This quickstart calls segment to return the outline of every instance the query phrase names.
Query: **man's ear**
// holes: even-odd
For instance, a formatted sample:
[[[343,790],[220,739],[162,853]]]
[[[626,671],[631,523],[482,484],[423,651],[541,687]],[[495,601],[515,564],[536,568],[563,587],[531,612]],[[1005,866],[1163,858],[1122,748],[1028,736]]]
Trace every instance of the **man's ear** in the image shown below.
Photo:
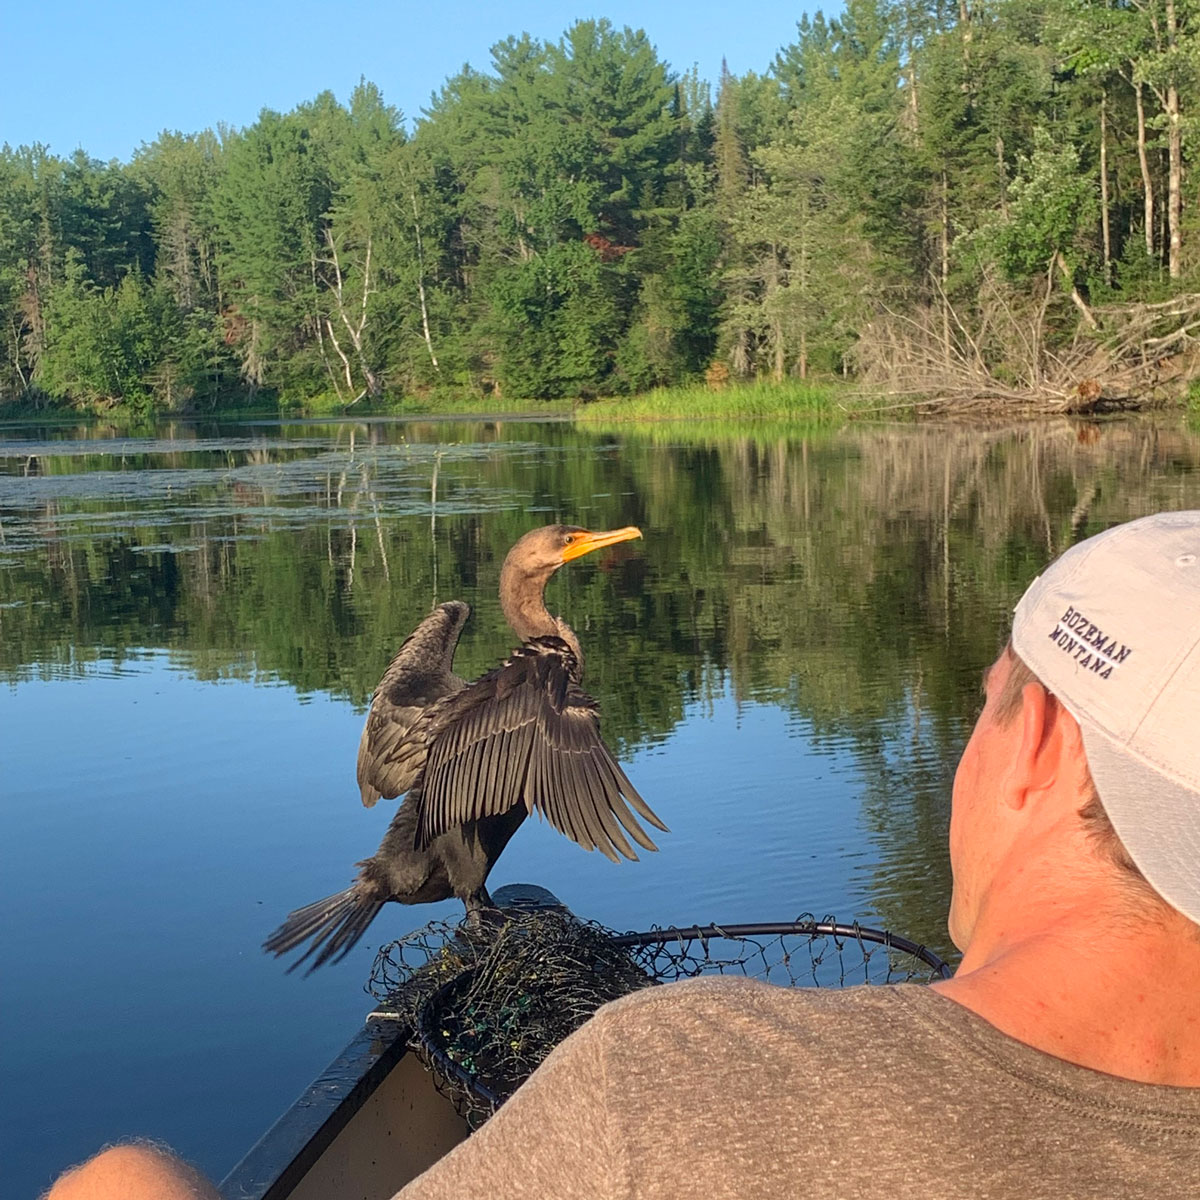
[[[1021,738],[1014,764],[1014,787],[1006,790],[1007,802],[1014,808],[1022,807],[1031,793],[1044,791],[1053,785],[1061,767],[1060,756],[1065,748],[1059,717],[1068,715],[1039,682],[1031,681],[1022,688]]]

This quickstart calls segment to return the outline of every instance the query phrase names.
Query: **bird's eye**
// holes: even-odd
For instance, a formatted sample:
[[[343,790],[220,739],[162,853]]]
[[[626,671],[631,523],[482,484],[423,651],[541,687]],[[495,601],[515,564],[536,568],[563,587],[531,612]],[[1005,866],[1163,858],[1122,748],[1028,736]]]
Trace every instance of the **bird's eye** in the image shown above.
[[[575,541],[575,534],[567,534],[564,538],[564,543],[568,545]]]

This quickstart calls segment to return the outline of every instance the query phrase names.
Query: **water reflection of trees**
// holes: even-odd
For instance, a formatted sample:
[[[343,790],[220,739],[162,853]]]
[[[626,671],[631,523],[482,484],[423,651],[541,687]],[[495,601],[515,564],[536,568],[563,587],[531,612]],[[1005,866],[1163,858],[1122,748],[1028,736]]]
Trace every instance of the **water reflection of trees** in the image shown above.
[[[484,670],[510,641],[494,594],[501,560],[511,542],[534,522],[561,518],[599,526],[638,523],[646,543],[555,579],[551,600],[584,635],[590,688],[603,700],[608,732],[626,745],[665,737],[686,703],[729,683],[738,697],[782,704],[810,724],[815,739],[853,745],[866,780],[861,819],[881,853],[871,886],[878,907],[906,929],[940,945],[948,885],[944,843],[949,778],[977,702],[979,675],[1006,634],[1009,610],[1025,584],[1053,554],[1104,526],[1157,508],[1200,506],[1200,438],[1175,426],[1142,423],[997,429],[905,427],[745,434],[667,427],[599,436],[564,425],[443,424],[281,429],[278,444],[144,454],[132,447],[119,471],[153,468],[109,497],[96,471],[114,471],[113,461],[94,455],[42,456],[41,478],[86,476],[87,489],[42,490],[26,505],[12,489],[0,493],[0,677],[10,680],[162,645],[199,676],[269,672],[304,691],[325,690],[362,704],[399,639],[436,597],[468,596],[477,610],[460,652],[464,671]],[[437,520],[430,521],[436,468]]]
[[[873,881],[876,904],[899,925],[941,945],[949,880],[944,850],[950,777],[978,701],[980,674],[1006,635],[1011,607],[1031,577],[1067,545],[1110,524],[1161,508],[1200,505],[1199,440],[1176,429],[1147,425],[1078,426],[1061,425],[987,431],[961,428],[851,432],[805,443],[732,443],[723,449],[731,518],[738,530],[722,612],[712,616],[723,628],[729,674],[740,691],[788,705],[810,720],[816,736],[852,737],[867,782],[862,816],[882,855]]]

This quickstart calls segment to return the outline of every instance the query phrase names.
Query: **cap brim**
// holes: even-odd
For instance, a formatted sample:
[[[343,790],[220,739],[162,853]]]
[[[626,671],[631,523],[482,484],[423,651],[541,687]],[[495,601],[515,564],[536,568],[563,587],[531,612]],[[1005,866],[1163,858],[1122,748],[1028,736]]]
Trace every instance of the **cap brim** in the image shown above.
[[[1169,778],[1083,719],[1080,726],[1091,773],[1104,808],[1122,844],[1153,888],[1164,900],[1194,922],[1200,923],[1200,803],[1200,793]]]

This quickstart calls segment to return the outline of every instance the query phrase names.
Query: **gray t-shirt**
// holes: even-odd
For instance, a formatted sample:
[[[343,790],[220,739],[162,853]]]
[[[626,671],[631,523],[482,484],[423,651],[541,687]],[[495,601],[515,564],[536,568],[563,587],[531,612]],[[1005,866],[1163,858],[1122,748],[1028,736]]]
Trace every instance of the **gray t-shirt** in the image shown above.
[[[921,985],[787,990],[747,980],[699,980],[647,990],[608,1005],[558,1049],[486,1126],[399,1194],[405,1200],[480,1200],[654,1197],[749,1198],[1022,1198],[1200,1197],[1200,1090],[1134,1083],[1067,1063],[1010,1038],[965,1008]]]

